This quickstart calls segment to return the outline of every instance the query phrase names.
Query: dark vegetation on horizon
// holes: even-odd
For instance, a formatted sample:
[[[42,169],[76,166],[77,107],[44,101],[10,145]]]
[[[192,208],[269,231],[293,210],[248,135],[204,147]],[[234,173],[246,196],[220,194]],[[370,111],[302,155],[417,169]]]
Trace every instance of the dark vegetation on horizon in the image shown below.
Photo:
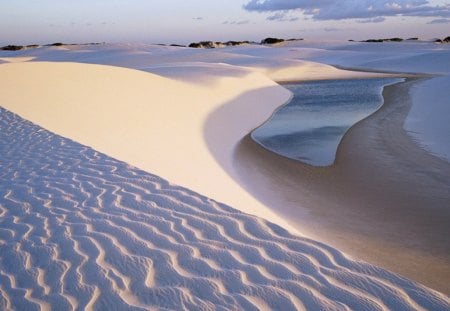
[[[435,42],[438,43],[450,43],[450,36],[447,37],[443,39],[436,39]]]
[[[41,45],[34,44],[30,45],[9,45],[1,47],[0,46],[0,50],[9,51],[17,51],[21,50],[38,48],[42,46],[47,47],[52,47],[50,46],[58,47],[62,46],[79,45],[99,45],[103,43],[95,43],[75,44],[67,44],[59,42],[56,42],[56,43]]]
[[[300,41],[304,39],[284,39],[268,37],[269,38],[262,39],[260,43],[256,42],[246,41],[235,41],[219,42],[207,41],[195,42],[191,43],[188,47],[193,48],[217,48],[229,46],[236,46],[248,44],[263,45],[270,45],[280,43],[287,41]]]
[[[305,40],[301,38],[297,39],[294,38],[288,39],[268,37],[259,42],[249,41],[234,41],[220,42],[206,41],[194,42],[188,45],[172,44],[169,45],[165,44],[157,44],[161,46],[183,47],[196,48],[203,48],[207,49],[233,46],[237,46],[249,44],[260,45],[273,45],[284,42],[299,41]],[[1,51],[17,51],[42,47],[59,47],[64,46],[85,45],[83,46],[105,44],[105,42],[101,43],[68,44],[57,42],[56,43],[41,45],[34,44],[30,45],[7,45],[0,48]],[[361,41],[347,40],[351,42],[361,42],[374,43],[391,42],[414,41],[420,40],[418,37],[413,37],[406,39],[395,37],[391,38],[375,39],[369,39]],[[450,43],[450,35],[443,39],[434,39],[433,42],[438,43]]]
[[[362,41],[360,42],[400,42],[404,41],[404,39],[396,37],[394,38],[377,39],[370,39]]]
[[[364,41],[357,41],[360,42],[374,43],[391,42],[400,42],[405,41],[405,39],[396,37],[392,38],[374,39],[362,40]],[[439,43],[450,43],[450,36],[443,39],[435,39],[434,42]],[[414,37],[406,39],[406,41],[416,41],[420,39],[417,37]],[[348,40],[351,42],[355,42],[355,40]]]
[[[250,44],[250,42],[248,41],[234,41],[220,42],[206,41],[203,41],[199,42],[190,43],[188,47],[193,48],[215,48],[229,46],[236,46],[246,44]]]

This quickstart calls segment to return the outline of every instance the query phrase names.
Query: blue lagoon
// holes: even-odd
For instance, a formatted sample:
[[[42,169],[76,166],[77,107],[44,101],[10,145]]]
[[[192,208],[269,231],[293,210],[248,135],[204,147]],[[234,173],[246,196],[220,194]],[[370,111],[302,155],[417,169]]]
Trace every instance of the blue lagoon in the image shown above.
[[[337,148],[346,131],[356,123],[370,115],[379,109],[383,103],[382,93],[384,86],[404,81],[399,78],[377,78],[373,79],[333,80],[296,83],[283,85],[293,93],[291,101],[277,110],[268,121],[250,134],[254,140],[265,148],[280,155],[315,166],[327,166],[333,164]]]

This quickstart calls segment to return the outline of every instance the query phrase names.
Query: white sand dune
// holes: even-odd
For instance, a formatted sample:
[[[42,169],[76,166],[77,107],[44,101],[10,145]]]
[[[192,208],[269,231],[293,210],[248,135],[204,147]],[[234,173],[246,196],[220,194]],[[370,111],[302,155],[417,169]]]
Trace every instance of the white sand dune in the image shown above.
[[[34,59],[34,57],[0,57],[0,63],[4,63],[19,62],[25,62],[30,61]]]
[[[2,181],[0,191],[0,309],[37,310],[85,309],[89,310],[198,309],[358,310],[448,310],[450,305],[447,297],[372,265],[348,259],[341,253],[320,243],[292,235],[277,225],[231,208],[128,165],[75,142],[49,132],[5,110],[0,108],[0,173]]]
[[[265,206],[241,187],[235,161],[236,147],[241,139],[267,119],[274,110],[289,99],[291,94],[273,81],[363,77],[376,74],[346,71],[322,64],[298,60],[302,56],[328,54],[323,49],[290,47],[283,49],[250,47],[212,51],[142,45],[106,45],[102,46],[71,46],[65,49],[47,48],[10,53],[6,64],[0,64],[0,105],[45,129],[32,125],[7,111],[1,110],[0,259],[0,309],[32,309],[52,307],[56,309],[162,309],[262,309],[447,310],[450,303],[447,297],[375,266],[349,259],[340,252],[323,244],[293,235],[298,232],[276,213],[276,206]],[[235,210],[199,195],[195,191],[240,210]],[[147,172],[166,178],[169,183]],[[66,138],[50,134],[47,129]],[[350,50],[344,58],[355,53]]]
[[[289,99],[290,93],[261,74],[248,72],[244,77],[222,77],[218,79],[209,79],[207,84],[189,84],[168,79],[145,72],[116,67],[70,63],[33,62],[27,63],[4,64],[0,66],[0,78],[3,89],[0,99],[4,107],[45,128],[152,173],[233,206],[242,206],[247,212],[269,218],[281,225],[288,227],[287,222],[245,192],[230,176],[233,172],[233,149],[239,140],[268,117],[275,107]],[[235,122],[231,128],[216,128],[205,133],[204,123],[211,112],[230,101],[242,104],[248,102],[266,106],[266,108],[252,114],[247,123],[234,120],[227,114],[228,122]],[[204,135],[215,135],[212,139],[222,164],[230,170],[225,171],[211,154]],[[250,89],[256,91],[247,94]]]
[[[288,223],[245,191],[234,181],[239,177],[233,162],[235,147],[243,137],[266,120],[278,106],[285,103],[291,96],[290,92],[277,84],[258,69],[219,64],[188,65],[189,70],[184,70],[185,63],[168,66],[154,65],[157,69],[184,81],[176,81],[140,71],[117,67],[59,62],[26,62],[0,65],[0,82],[3,87],[0,100],[4,107],[43,127],[133,165],[230,205],[240,207],[246,212],[266,218],[294,231]],[[357,77],[371,74],[339,70],[330,66],[307,62],[300,62],[290,69],[276,67],[270,71],[273,76],[284,77],[294,76],[309,79],[328,77]],[[110,57],[97,55],[94,59],[124,61],[135,58],[129,50],[126,58],[122,52],[110,51]],[[144,67],[148,56],[144,53],[145,58],[133,64],[137,67]],[[233,107],[226,113],[214,113],[222,107]],[[68,53],[67,58],[79,56]],[[213,115],[215,122],[208,122]],[[216,60],[221,54],[210,58]]]
[[[50,130],[150,172],[230,205],[237,206],[252,214],[267,218],[293,231],[293,227],[242,189],[235,181],[239,176],[234,165],[234,155],[235,147],[243,137],[266,120],[276,108],[285,103],[291,96],[290,92],[274,82],[284,80],[369,77],[375,74],[341,70],[322,64],[279,57],[266,58],[266,54],[274,49],[262,47],[252,48],[254,55],[238,54],[235,49],[211,51],[196,49],[142,45],[112,44],[114,45],[70,46],[64,49],[52,47],[16,52],[16,58],[32,57],[39,62],[5,64],[0,67],[0,82],[4,90],[0,94],[2,106]],[[111,65],[141,70],[137,71],[106,66],[71,64],[67,62]],[[145,74],[140,71],[154,72],[160,76]],[[217,113],[222,107],[226,107],[227,113]],[[199,165],[203,168],[199,176]],[[161,75],[172,79],[163,79]]]

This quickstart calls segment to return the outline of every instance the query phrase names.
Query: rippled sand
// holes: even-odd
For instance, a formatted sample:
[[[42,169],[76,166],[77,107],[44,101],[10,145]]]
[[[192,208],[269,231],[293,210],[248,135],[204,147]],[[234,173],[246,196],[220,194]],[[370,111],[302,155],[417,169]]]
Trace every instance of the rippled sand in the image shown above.
[[[238,211],[168,182],[36,126],[1,108],[0,117],[1,178],[10,182],[2,182],[0,192],[0,308],[29,310],[48,309],[137,309],[164,308],[211,309],[221,307],[228,309],[252,309],[261,308],[284,309],[373,309],[424,308],[436,310],[448,308],[449,302],[444,296],[382,269],[346,258],[343,254],[318,242],[294,236],[274,224]]]

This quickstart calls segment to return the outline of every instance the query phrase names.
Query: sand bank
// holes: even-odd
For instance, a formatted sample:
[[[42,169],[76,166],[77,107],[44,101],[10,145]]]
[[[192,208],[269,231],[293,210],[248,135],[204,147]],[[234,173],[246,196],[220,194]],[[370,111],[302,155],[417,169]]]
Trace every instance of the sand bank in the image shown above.
[[[275,206],[283,217],[290,220],[293,226],[298,226],[310,236],[326,242],[355,256],[397,272],[446,293],[450,293],[449,282],[450,276],[448,247],[450,243],[450,213],[448,209],[450,177],[450,167],[448,163],[422,150],[403,129],[403,124],[411,105],[409,90],[414,83],[418,83],[417,79],[411,79],[407,82],[386,87],[383,93],[385,104],[378,112],[357,124],[348,131],[339,147],[335,164],[326,168],[316,168],[281,157],[262,148],[248,137],[244,138],[236,153],[236,160],[242,172],[241,180],[249,191],[269,206]]]

